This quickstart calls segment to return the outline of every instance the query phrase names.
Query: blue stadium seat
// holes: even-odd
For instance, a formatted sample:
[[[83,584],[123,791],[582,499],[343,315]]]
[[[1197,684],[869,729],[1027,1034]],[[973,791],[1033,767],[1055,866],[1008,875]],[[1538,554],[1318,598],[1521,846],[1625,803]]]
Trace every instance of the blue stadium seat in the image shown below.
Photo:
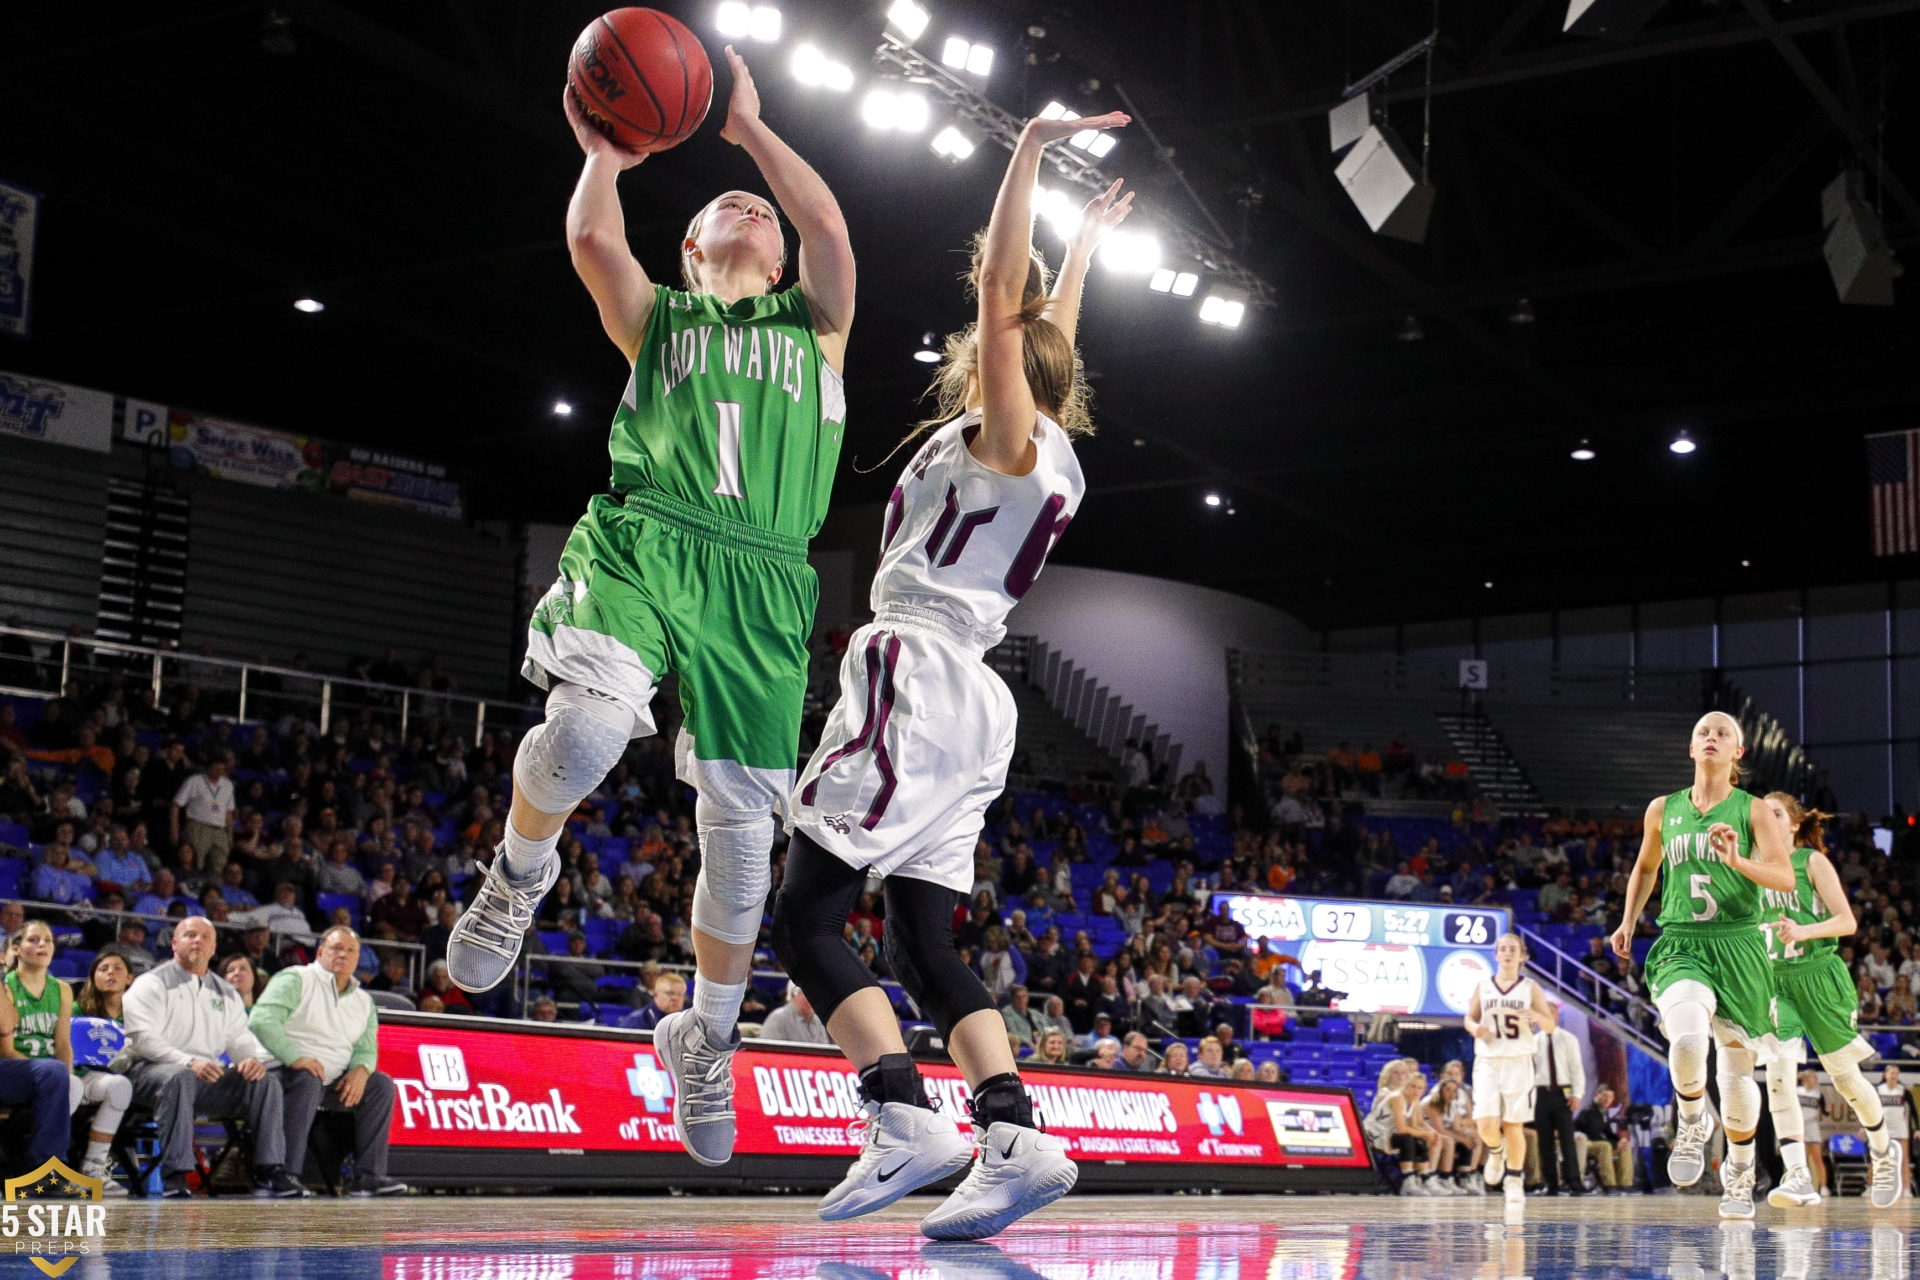
[[[1309,1027],[1302,1025],[1296,1025],[1293,1029],[1293,1043],[1300,1044],[1322,1045],[1325,1039],[1325,1033],[1323,1028],[1319,1026]]]
[[[608,919],[590,918],[583,922],[583,930],[588,941],[589,952],[596,955],[604,954],[610,950],[620,931],[625,926],[623,921]]]
[[[363,910],[361,901],[357,895],[347,894],[319,894],[316,900],[319,911],[323,917],[330,918],[333,911],[341,907],[347,908],[350,913],[356,931],[362,926]]]
[[[26,878],[28,864],[25,859],[15,858],[0,858],[0,898],[11,899],[20,897],[21,886]]]
[[[597,990],[616,991],[631,991],[637,986],[637,979],[632,972],[607,973],[597,979],[595,985]]]
[[[603,872],[616,868],[627,860],[632,841],[624,837],[608,837],[604,840],[601,852],[601,867]]]
[[[540,930],[538,936],[551,955],[567,955],[567,932],[559,930]]]
[[[30,841],[31,832],[27,826],[12,821],[0,820],[0,844],[24,848]]]
[[[1342,1017],[1322,1018],[1319,1028],[1329,1043],[1351,1044],[1353,1032],[1353,1024],[1350,1019]]]

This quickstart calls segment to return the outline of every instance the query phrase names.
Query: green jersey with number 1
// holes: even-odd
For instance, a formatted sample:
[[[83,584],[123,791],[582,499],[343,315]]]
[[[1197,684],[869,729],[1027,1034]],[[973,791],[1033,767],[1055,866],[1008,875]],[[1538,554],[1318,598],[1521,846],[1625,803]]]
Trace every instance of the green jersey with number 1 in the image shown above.
[[[1663,866],[1659,921],[1660,926],[1697,924],[1732,925],[1758,921],[1762,912],[1758,885],[1721,861],[1708,840],[1708,831],[1719,822],[1729,824],[1738,835],[1738,854],[1750,857],[1754,853],[1750,809],[1755,800],[1752,794],[1735,788],[1728,798],[1703,815],[1692,802],[1690,790],[1678,791],[1665,799],[1661,835]]]
[[[742,299],[728,307],[711,294],[690,294],[661,286],[610,436],[613,488],[622,494],[647,488],[729,521],[803,540],[813,537],[825,516],[844,431],[845,405],[842,381],[822,356],[807,302],[799,289]]]
[[[1800,925],[1817,925],[1831,918],[1831,912],[1811,880],[1808,864],[1815,851],[1809,848],[1800,848],[1793,851],[1791,858],[1795,876],[1795,890],[1790,894],[1761,889],[1762,903],[1768,920],[1776,920],[1780,914]],[[1837,953],[1839,938],[1824,937],[1783,945],[1774,930],[1768,928],[1765,932],[1769,957],[1777,963],[1789,963],[1818,958]]]

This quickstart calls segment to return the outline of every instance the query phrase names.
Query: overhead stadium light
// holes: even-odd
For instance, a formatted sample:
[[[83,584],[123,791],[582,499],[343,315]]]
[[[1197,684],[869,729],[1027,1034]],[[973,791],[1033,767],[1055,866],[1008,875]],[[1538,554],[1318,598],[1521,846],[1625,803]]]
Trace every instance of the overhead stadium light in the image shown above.
[[[1056,100],[1050,100],[1041,110],[1038,114],[1042,119],[1062,119],[1070,121],[1081,118],[1079,114],[1066,107]]]
[[[792,74],[801,84],[811,87],[823,87],[836,92],[846,92],[853,87],[853,74],[847,65],[830,58],[817,47],[809,43],[803,43],[795,49],[791,64]]]
[[[750,39],[769,43],[779,40],[783,16],[778,8],[768,5],[750,5],[739,0],[727,0],[718,6],[715,16],[715,26],[722,36],[732,39]]]
[[[1571,452],[1570,457],[1576,461],[1585,462],[1594,460],[1597,455],[1587,439],[1583,438]]]
[[[1069,238],[1078,231],[1082,215],[1082,211],[1065,191],[1036,184],[1033,202],[1033,208],[1037,216],[1045,220],[1062,239]]]
[[[1209,492],[1204,496],[1204,501],[1207,506],[1213,508],[1217,508],[1223,505],[1223,498],[1216,492]]]
[[[1199,310],[1199,318],[1201,322],[1227,328],[1239,327],[1244,317],[1245,301],[1217,293],[1204,299]]]
[[[296,310],[309,314],[316,314],[325,310],[324,304],[316,299],[308,298],[302,298],[295,301],[294,306]]]
[[[1685,431],[1681,431],[1669,444],[1669,450],[1678,455],[1687,455],[1697,451],[1697,444]]]
[[[993,50],[989,46],[971,42],[957,36],[946,39],[940,59],[946,66],[978,76],[985,77],[990,74],[994,58]]]
[[[552,411],[555,416],[563,417],[572,416],[573,407],[571,403],[563,399],[556,400],[552,407]]]
[[[925,96],[915,91],[877,88],[869,91],[863,102],[862,117],[868,125],[876,129],[910,133],[919,132],[927,128],[930,116],[930,109]]]
[[[962,161],[971,156],[975,149],[975,143],[957,128],[950,125],[937,132],[931,142],[931,149],[937,154],[955,163]]]
[[[1158,268],[1161,256],[1160,244],[1151,233],[1143,231],[1113,231],[1100,246],[1099,255],[1103,266],[1118,273],[1152,275]]]
[[[926,8],[912,0],[895,0],[887,12],[887,22],[902,34],[908,43],[915,41],[924,33],[930,21],[930,13]]]

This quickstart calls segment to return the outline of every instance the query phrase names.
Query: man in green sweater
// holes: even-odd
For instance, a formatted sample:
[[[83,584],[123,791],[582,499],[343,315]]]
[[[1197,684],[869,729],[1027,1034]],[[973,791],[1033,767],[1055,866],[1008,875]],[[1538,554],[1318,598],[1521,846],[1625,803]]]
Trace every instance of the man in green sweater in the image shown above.
[[[392,1078],[377,1070],[377,1008],[355,978],[361,942],[353,930],[338,925],[322,935],[314,963],[289,968],[273,976],[251,1013],[251,1031],[282,1065],[276,1068],[285,1101],[285,1131],[290,1168],[297,1170],[304,1160],[309,1132],[317,1111],[351,1111],[355,1120],[355,1180],[350,1193],[357,1197],[403,1195],[408,1186],[387,1176],[389,1133],[396,1093]]]

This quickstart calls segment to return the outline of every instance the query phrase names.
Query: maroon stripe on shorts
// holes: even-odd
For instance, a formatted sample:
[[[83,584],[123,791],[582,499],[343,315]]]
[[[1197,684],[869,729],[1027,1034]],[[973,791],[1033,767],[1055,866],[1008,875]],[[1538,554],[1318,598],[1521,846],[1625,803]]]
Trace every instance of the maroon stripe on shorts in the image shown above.
[[[801,803],[810,806],[814,804],[820,780],[826,772],[842,760],[864,748],[874,731],[876,716],[876,696],[880,685],[879,674],[881,638],[886,633],[877,633],[867,642],[865,654],[867,689],[865,720],[859,734],[829,756],[813,779],[806,784],[801,793]],[[898,641],[888,634],[887,638],[897,651]],[[891,689],[890,679],[886,686]]]
[[[871,745],[876,763],[882,778],[882,784],[861,824],[864,829],[871,830],[881,821],[896,789],[897,781],[884,736],[887,723],[895,701],[894,670],[900,646],[898,636],[889,636],[884,659],[884,668],[880,687],[878,721],[874,729]]]

